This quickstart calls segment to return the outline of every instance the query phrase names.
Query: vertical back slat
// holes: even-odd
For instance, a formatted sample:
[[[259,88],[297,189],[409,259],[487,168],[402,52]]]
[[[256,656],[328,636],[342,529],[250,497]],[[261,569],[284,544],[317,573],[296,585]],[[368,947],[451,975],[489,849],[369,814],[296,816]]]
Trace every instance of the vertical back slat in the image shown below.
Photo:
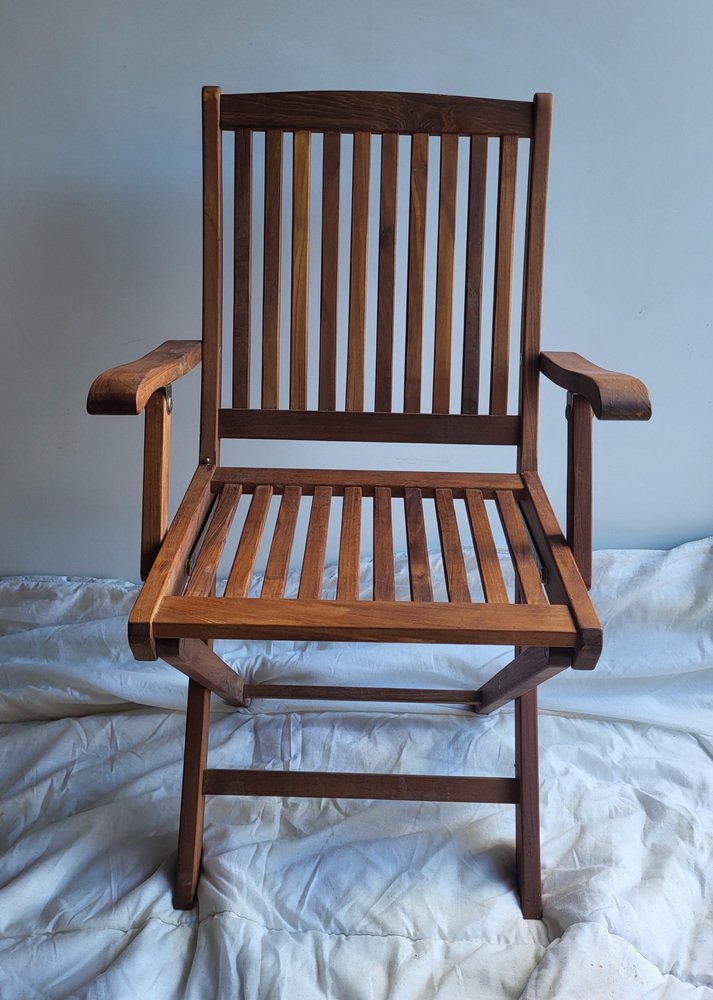
[[[356,133],[354,137],[353,159],[349,309],[348,342],[346,389],[346,410],[361,411],[364,405],[364,373],[368,221],[370,154],[370,133]]]
[[[391,601],[395,599],[394,563],[391,490],[386,487],[376,487],[374,494],[373,571],[373,595],[375,601]]]
[[[339,199],[340,181],[340,155],[341,135],[337,131],[324,134],[323,150],[321,277],[320,342],[318,409],[323,410],[334,410],[336,405],[337,308],[338,296]]]
[[[211,592],[215,582],[218,566],[243,488],[238,484],[226,484],[221,491],[213,517],[208,528],[185,591],[186,596],[203,596]]]
[[[418,133],[412,136],[410,186],[406,324],[406,345],[404,403],[404,412],[420,412],[421,403],[422,351],[424,288],[426,206],[428,165],[428,134]]]
[[[420,489],[414,488],[405,488],[404,495],[407,542],[411,595],[412,601],[420,601],[429,602],[433,600],[431,578],[422,502],[422,494]]]
[[[223,283],[222,206],[222,134],[220,128],[220,88],[205,87],[202,96],[203,115],[202,124],[203,191],[203,277],[201,409],[199,459],[203,463],[217,464],[219,453],[218,424],[218,409],[220,405]]]
[[[327,486],[317,486],[314,490],[298,594],[299,599],[317,599],[321,597],[332,493],[332,488]]]
[[[346,487],[344,491],[338,567],[337,600],[354,601],[359,600],[360,552],[360,536],[362,493],[361,487]]]
[[[298,486],[286,486],[283,493],[265,572],[261,596],[265,598],[282,598],[284,594],[302,489]]]
[[[540,332],[547,190],[552,104],[551,94],[535,94],[533,137],[530,144],[530,163],[528,185],[523,284],[520,407],[522,418],[522,442],[518,452],[518,470],[533,470],[537,469],[537,427],[539,375]]]
[[[396,220],[397,204],[398,134],[389,133],[382,135],[380,191],[379,247],[376,350],[375,407],[376,412],[390,412],[392,407],[392,384],[393,362],[395,255]]]
[[[242,598],[246,596],[250,585],[257,555],[268,512],[273,490],[271,486],[259,485],[255,490],[243,528],[240,540],[229,575],[224,593],[225,597]]]
[[[486,602],[500,604],[508,603],[508,596],[483,497],[480,490],[468,489],[465,493],[466,506],[483,589]]]
[[[233,349],[233,407],[249,407],[251,309],[251,255],[252,197],[252,132],[248,129],[237,129],[235,133],[234,214],[234,262]]]
[[[467,216],[464,309],[463,354],[461,412],[465,414],[477,414],[479,405],[482,306],[483,260],[485,229],[485,207],[487,164],[487,138],[483,136],[472,136],[470,142],[469,178]]]
[[[306,409],[307,342],[308,322],[309,232],[310,183],[310,132],[301,130],[294,132],[293,155],[292,228],[291,330],[290,369],[290,409]]]
[[[283,137],[280,131],[268,130],[265,137],[264,238],[262,356],[262,408],[277,409],[279,405],[279,363],[280,359],[279,338],[280,310],[281,234],[282,185],[282,163]]]
[[[497,221],[493,313],[490,396],[490,414],[505,414],[507,410],[510,326],[515,204],[517,153],[517,136],[502,136],[500,143]]]
[[[435,494],[435,501],[439,534],[443,556],[448,595],[451,602],[470,602],[470,596],[464,559],[459,535],[452,491],[448,489],[436,489]]]
[[[434,366],[432,409],[434,413],[448,413],[450,408],[451,362],[454,251],[458,147],[458,136],[449,134],[441,137],[439,205],[435,321]]]

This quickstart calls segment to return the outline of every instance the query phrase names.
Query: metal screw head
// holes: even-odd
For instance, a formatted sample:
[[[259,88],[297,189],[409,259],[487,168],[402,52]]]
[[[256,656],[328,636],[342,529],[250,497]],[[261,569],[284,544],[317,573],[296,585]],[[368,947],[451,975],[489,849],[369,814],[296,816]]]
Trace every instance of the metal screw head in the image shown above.
[[[213,464],[212,459],[209,457],[205,457],[201,459],[201,464],[208,466],[209,466]]]

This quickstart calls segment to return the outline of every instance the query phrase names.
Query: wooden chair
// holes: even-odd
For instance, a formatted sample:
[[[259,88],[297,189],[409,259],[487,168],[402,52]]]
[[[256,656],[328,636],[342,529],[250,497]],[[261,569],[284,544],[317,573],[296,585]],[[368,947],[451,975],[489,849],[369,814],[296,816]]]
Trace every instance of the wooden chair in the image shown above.
[[[600,655],[603,631],[588,594],[591,570],[591,418],[637,420],[651,416],[647,391],[638,379],[599,368],[573,353],[540,353],[540,321],[551,96],[537,93],[532,103],[403,93],[323,92],[228,95],[211,86],[203,91],[203,341],[168,341],[140,360],[106,371],[91,385],[89,413],[146,413],[141,560],[143,587],[130,616],[129,643],[137,660],[163,659],[189,676],[184,774],[174,904],[183,909],[193,906],[201,858],[205,795],[315,796],[515,803],[517,875],[523,916],[541,916],[536,685],[566,668],[591,670]],[[253,698],[308,699],[469,704],[481,716],[514,699],[516,741],[514,778],[217,770],[206,767],[210,692],[239,707]],[[216,638],[509,644],[517,648],[511,662],[476,690],[440,690],[248,684],[211,649]],[[219,458],[224,438],[450,443],[515,447],[515,473],[469,470],[473,450],[463,449],[463,473],[344,471],[224,467]],[[167,506],[171,383],[201,362],[202,376],[199,465],[169,528]],[[560,529],[537,473],[538,382],[541,373],[568,391],[567,538]],[[223,269],[222,137],[234,135],[232,367],[232,401],[221,405]],[[434,600],[423,516],[427,503],[435,508],[449,600]],[[411,600],[395,599],[392,512],[405,512]],[[336,597],[323,595],[322,582],[330,509],[342,505]],[[248,508],[223,597],[214,596],[217,568],[240,500]],[[309,517],[297,598],[284,597],[296,523],[302,506]],[[359,598],[361,512],[373,518],[373,596]],[[271,502],[280,499],[260,597],[247,596]],[[512,361],[510,320],[517,235],[525,258],[518,286],[522,313],[518,370]],[[500,519],[514,568],[516,588],[507,592],[489,517]],[[522,147],[530,148],[523,225],[516,225],[517,166]],[[483,594],[469,587],[462,547],[468,530],[477,555]],[[282,238],[290,242],[289,323],[281,323]],[[310,275],[310,242],[321,245],[321,270]],[[340,260],[340,230],[349,228],[348,260]],[[310,291],[316,282],[320,316],[309,314]],[[378,266],[368,269],[369,242],[374,243]],[[427,201],[427,185],[437,185],[437,200]],[[351,184],[350,211],[340,204]],[[498,183],[485,188],[489,166]],[[435,310],[425,309],[435,286]]]

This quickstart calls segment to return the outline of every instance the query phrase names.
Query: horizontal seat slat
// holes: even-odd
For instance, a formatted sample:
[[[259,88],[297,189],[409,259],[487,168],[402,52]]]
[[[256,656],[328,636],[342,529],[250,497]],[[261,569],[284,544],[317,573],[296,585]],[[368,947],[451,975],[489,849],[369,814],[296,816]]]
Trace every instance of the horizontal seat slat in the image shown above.
[[[392,497],[403,498],[406,488],[420,488],[423,498],[432,498],[438,488],[450,488],[454,497],[461,498],[468,489],[480,490],[484,499],[492,499],[498,490],[508,490],[520,495],[524,490],[523,480],[519,474],[495,473],[389,472],[366,470],[331,470],[237,467],[220,467],[215,470],[212,480],[213,491],[220,491],[226,483],[241,483],[244,492],[249,492],[259,485],[270,486],[275,494],[280,494],[288,484],[299,486],[305,496],[312,495],[317,486],[330,486],[334,496],[342,496],[348,486],[361,486],[363,497],[373,497],[376,488],[383,487],[390,489]]]
[[[516,804],[520,797],[520,781],[514,778],[430,775],[367,774],[350,772],[299,772],[295,771],[218,769],[205,769],[203,780],[203,794],[257,795],[266,796],[383,799],[420,801],[487,802]]]
[[[515,445],[519,442],[520,418],[512,415],[493,415],[410,413],[351,412],[324,410],[229,409],[219,409],[219,436],[223,438],[250,438],[284,440],[341,440],[451,444],[482,444]]]
[[[498,605],[423,602],[416,606],[408,602],[261,599],[166,597],[161,601],[154,619],[154,635],[162,637],[304,639],[308,640],[488,643],[506,645],[572,647],[578,637],[569,609],[560,605]]]
[[[225,131],[239,128],[358,132],[380,133],[384,132],[471,135],[506,135],[531,136],[533,127],[533,106],[530,102],[397,92],[355,91],[304,91],[245,94],[222,94],[220,100],[220,127]]]

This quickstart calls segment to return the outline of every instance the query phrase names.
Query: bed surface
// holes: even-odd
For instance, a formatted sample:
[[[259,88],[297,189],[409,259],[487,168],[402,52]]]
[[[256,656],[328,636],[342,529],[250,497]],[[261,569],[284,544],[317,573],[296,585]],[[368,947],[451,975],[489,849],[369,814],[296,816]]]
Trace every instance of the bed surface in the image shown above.
[[[172,910],[171,881],[177,833],[186,679],[165,664],[133,662],[125,637],[126,616],[138,589],[129,583],[59,577],[11,577],[0,581],[0,998],[294,998],[578,998],[713,999],[713,540],[705,539],[668,551],[608,551],[595,554],[593,597],[605,628],[605,653],[593,674],[566,671],[540,688],[541,791],[544,921],[522,921],[514,887],[514,808],[509,806],[336,800],[208,798],[204,864],[194,911]],[[238,712],[214,700],[209,766],[513,775],[512,706],[480,719],[464,710],[344,705],[337,712],[264,701]],[[224,642],[216,647],[252,681],[392,686],[472,687],[509,659],[507,648]]]

